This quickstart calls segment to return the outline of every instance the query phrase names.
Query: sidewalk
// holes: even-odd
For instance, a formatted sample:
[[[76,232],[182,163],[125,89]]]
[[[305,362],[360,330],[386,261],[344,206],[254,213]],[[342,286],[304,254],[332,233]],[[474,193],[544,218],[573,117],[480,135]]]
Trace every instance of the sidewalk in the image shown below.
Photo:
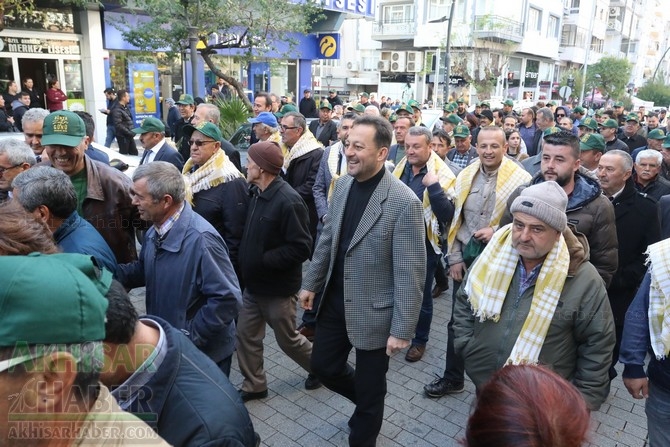
[[[467,379],[464,393],[436,399],[426,398],[423,393],[423,386],[442,374],[445,364],[446,330],[451,308],[451,289],[435,301],[430,343],[422,360],[413,364],[404,361],[404,352],[391,358],[388,375],[388,394],[386,400],[385,420],[377,443],[379,447],[398,447],[417,446],[456,447],[464,436],[464,430],[474,397],[474,385]],[[297,446],[314,447],[347,446],[348,434],[347,422],[354,408],[351,402],[324,388],[309,392],[304,389],[305,372],[279,349],[272,334],[272,330],[268,327],[265,342],[265,364],[269,389],[269,398],[246,403],[256,430],[261,436],[263,446],[292,447]],[[619,376],[613,381],[610,396],[600,410],[592,414],[591,447],[645,447],[646,429],[646,417],[644,411],[644,401],[631,399]],[[242,379],[234,357],[230,379],[237,388],[241,383]],[[134,304],[143,309],[143,288],[132,292]]]

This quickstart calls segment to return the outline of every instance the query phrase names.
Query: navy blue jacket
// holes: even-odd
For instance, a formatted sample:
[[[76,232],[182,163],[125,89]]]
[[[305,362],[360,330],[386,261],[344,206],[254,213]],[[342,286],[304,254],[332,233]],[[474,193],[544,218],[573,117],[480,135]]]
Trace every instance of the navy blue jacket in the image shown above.
[[[670,359],[658,360],[651,348],[650,339],[648,314],[649,302],[649,295],[651,280],[651,274],[647,272],[626,314],[620,350],[619,360],[624,366],[623,378],[641,378],[646,377],[644,370],[645,358],[648,352],[651,355],[647,373],[650,381],[656,386],[663,388],[666,392],[670,392]]]
[[[97,261],[99,265],[106,268],[111,272],[115,272],[117,265],[116,257],[109,246],[97,230],[87,221],[81,217],[75,210],[58,228],[53,235],[54,239],[61,250],[66,253],[78,253],[92,256]]]
[[[224,242],[216,230],[203,218],[192,210],[189,204],[185,202],[183,212],[172,228],[161,241],[153,225],[147,232],[138,261],[119,265],[116,274],[123,286],[132,288],[146,286],[146,312],[163,318],[178,329],[185,330],[194,344],[217,363],[232,354],[235,346],[236,334],[235,321],[241,301],[241,291]]]
[[[164,161],[173,164],[181,173],[184,165],[184,160],[181,155],[176,149],[172,147],[166,142],[159,148],[153,147],[152,150],[156,150],[156,154],[154,157],[153,161]],[[143,163],[145,157],[144,153],[140,163]],[[148,151],[145,150],[145,154],[148,155]]]
[[[250,417],[237,391],[215,363],[196,348],[182,333],[160,318],[150,316],[142,318],[148,318],[161,326],[165,333],[167,345],[167,353],[160,368],[154,371],[127,411],[140,416],[152,415],[146,421],[164,439],[171,445],[184,447],[206,446],[252,447],[256,445],[256,436]]]
[[[109,157],[104,151],[97,149],[90,144],[85,151],[86,155],[93,160],[99,161],[109,166],[110,161]]]

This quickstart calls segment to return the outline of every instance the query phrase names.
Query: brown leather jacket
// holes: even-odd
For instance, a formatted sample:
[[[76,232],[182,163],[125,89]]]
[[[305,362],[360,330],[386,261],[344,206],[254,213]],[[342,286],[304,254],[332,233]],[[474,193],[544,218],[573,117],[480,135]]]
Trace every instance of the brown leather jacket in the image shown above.
[[[144,228],[145,224],[140,219],[136,207],[132,205],[129,192],[132,182],[126,175],[119,171],[85,156],[87,179],[87,193],[82,205],[84,218],[98,230],[113,251],[119,264],[133,261],[137,259],[135,236],[135,228]]]

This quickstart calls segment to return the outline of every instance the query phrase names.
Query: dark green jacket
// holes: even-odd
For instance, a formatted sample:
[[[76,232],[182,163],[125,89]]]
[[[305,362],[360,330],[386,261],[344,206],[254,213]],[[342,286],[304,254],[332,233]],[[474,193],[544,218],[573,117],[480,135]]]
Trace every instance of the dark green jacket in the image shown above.
[[[611,310],[603,280],[591,263],[586,261],[585,249],[572,245],[580,243],[575,239],[573,243],[568,237],[567,241],[571,256],[571,264],[561,296],[539,357],[539,363],[547,366],[574,384],[581,392],[590,408],[596,410],[605,401],[609,392],[609,371],[615,340],[615,329]],[[481,388],[489,379],[495,371],[503,367],[517,339],[529,311],[535,287],[530,287],[519,296],[520,270],[518,266],[502,308],[499,323],[488,320],[481,322],[475,318],[463,288],[458,291],[454,311],[454,345],[457,353],[463,356],[467,373],[477,388]]]

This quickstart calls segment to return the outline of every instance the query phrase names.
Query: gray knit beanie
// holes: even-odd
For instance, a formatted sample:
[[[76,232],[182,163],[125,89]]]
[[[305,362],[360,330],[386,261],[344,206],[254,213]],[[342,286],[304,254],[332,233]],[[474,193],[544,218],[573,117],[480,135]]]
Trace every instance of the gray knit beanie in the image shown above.
[[[510,208],[511,213],[521,212],[535,217],[560,232],[566,230],[567,222],[566,210],[568,201],[568,197],[563,188],[553,181],[546,181],[525,188],[513,202]]]

